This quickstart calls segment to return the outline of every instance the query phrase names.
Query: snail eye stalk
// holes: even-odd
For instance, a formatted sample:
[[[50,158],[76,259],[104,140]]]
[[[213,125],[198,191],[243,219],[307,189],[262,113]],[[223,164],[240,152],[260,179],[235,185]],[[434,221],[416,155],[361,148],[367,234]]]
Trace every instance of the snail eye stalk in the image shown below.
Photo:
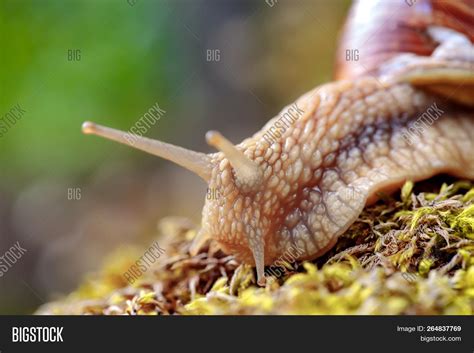
[[[209,145],[214,147],[225,155],[225,156],[229,161],[235,173],[238,184],[248,190],[254,190],[258,187],[262,180],[262,173],[258,165],[247,157],[228,140],[216,131],[209,131],[206,135],[206,140]]]
[[[211,175],[211,159],[208,155],[156,140],[151,139],[103,126],[90,122],[85,122],[82,126],[83,133],[96,135],[104,138],[118,142],[168,160],[177,164],[195,173],[207,182],[209,182]]]

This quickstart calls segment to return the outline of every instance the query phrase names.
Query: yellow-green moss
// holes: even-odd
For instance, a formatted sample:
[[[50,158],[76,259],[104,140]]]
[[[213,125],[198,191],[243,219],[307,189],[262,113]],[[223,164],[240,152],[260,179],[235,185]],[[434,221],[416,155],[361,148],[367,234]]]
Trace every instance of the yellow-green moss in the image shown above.
[[[241,265],[231,256],[225,255],[212,244],[208,244],[194,257],[189,254],[189,244],[197,231],[189,222],[181,219],[164,219],[160,224],[160,242],[167,253],[133,285],[128,285],[122,275],[141,254],[138,249],[125,248],[110,257],[102,271],[87,278],[78,290],[62,300],[44,305],[37,313],[66,314],[182,314],[186,315],[257,314],[461,314],[472,315],[474,310],[474,188],[471,182],[459,181],[450,185],[442,184],[437,190],[431,185],[406,183],[401,190],[399,198],[381,195],[382,201],[366,208],[359,218],[339,240],[335,247],[326,255],[314,261],[291,266],[281,278],[269,280],[265,288],[256,287],[254,269],[247,265]]]

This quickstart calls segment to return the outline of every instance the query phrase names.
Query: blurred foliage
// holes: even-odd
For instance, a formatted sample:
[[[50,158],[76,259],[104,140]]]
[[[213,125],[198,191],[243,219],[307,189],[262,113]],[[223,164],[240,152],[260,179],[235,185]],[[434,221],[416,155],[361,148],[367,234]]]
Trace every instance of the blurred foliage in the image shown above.
[[[27,113],[0,141],[2,174],[7,173],[11,177],[33,176],[39,173],[49,175],[73,175],[95,165],[105,157],[120,154],[120,158],[124,158],[124,151],[108,144],[85,143],[85,138],[79,130],[83,120],[93,120],[127,129],[151,106],[156,102],[167,106],[168,92],[173,89],[173,78],[180,77],[180,55],[176,54],[175,39],[165,28],[171,20],[169,2],[140,1],[132,7],[125,1],[104,0],[66,1],[3,0],[1,4],[0,39],[2,48],[0,54],[0,115],[5,114],[14,104],[19,104]],[[68,50],[80,50],[80,61],[68,61]]]

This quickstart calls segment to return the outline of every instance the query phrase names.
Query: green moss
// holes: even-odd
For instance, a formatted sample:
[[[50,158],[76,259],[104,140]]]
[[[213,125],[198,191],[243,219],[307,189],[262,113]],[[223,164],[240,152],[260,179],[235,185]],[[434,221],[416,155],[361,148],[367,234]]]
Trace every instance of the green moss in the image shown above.
[[[61,301],[48,304],[39,309],[38,313],[103,314],[182,314],[186,315],[233,314],[459,314],[472,315],[474,310],[474,186],[470,182],[459,181],[435,187],[429,183],[415,184],[408,182],[401,188],[400,197],[383,197],[381,201],[366,208],[355,223],[342,235],[334,248],[326,255],[312,262],[289,266],[287,271],[281,278],[269,280],[265,288],[256,287],[254,269],[247,265],[239,265],[232,256],[227,256],[208,243],[194,258],[188,252],[190,243],[197,230],[183,220],[169,219],[162,220],[160,242],[166,250],[166,256],[132,285],[128,285],[121,276],[141,254],[135,249],[123,249],[111,257],[101,272],[87,278],[79,289]]]

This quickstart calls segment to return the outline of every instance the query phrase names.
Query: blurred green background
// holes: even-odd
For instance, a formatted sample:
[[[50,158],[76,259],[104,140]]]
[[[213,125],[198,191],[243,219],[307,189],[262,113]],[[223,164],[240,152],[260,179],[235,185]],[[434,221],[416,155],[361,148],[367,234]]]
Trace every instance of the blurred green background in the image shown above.
[[[74,288],[86,272],[95,270],[107,254],[123,244],[147,244],[153,236],[158,218],[172,215],[188,217],[199,223],[206,186],[198,177],[170,163],[114,143],[81,134],[80,125],[87,120],[127,130],[154,105],[158,105],[167,112],[145,135],[199,151],[212,152],[203,140],[206,131],[216,129],[236,143],[255,132],[284,106],[315,86],[331,80],[334,54],[340,30],[350,1],[282,0],[274,1],[218,0],[155,1],[141,0],[1,0],[0,5],[0,119],[18,104],[26,113],[0,137],[0,256],[18,241],[28,252],[0,278],[0,313],[30,313],[39,305]],[[219,52],[219,60],[208,60],[208,51]],[[70,190],[79,190],[80,197],[70,199]],[[68,56],[71,51],[80,54],[80,58]]]

